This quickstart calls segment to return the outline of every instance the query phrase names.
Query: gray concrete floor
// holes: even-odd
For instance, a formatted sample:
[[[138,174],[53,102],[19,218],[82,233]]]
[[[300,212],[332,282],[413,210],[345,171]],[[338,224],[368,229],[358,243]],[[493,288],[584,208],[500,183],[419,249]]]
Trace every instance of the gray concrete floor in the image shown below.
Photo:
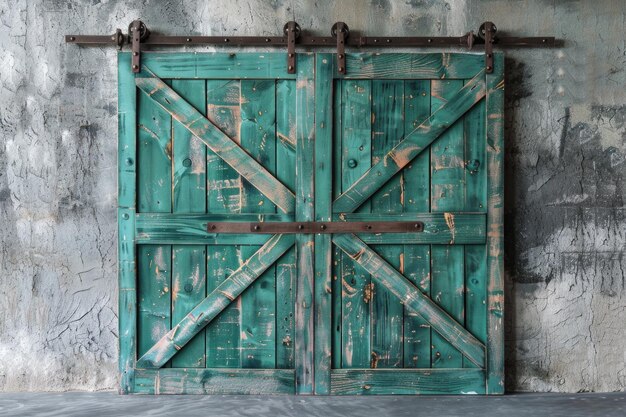
[[[499,397],[466,397],[436,396],[412,397],[407,396],[351,397],[244,396],[122,396],[109,392],[89,393],[74,392],[70,393],[0,393],[0,416],[174,416],[178,417],[197,416],[238,416],[271,417],[290,416],[305,417],[312,416],[330,417],[335,415],[344,417],[425,416],[449,417],[500,416],[510,417],[525,416],[565,416],[569,417],[586,416],[626,416],[626,393],[544,394],[518,394]]]

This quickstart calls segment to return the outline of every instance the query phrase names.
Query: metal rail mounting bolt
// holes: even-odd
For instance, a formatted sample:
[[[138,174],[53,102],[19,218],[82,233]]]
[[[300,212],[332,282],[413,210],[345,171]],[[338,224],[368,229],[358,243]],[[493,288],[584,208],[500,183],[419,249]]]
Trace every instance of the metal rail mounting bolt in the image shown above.
[[[345,47],[394,47],[399,48],[438,47],[466,47],[471,50],[475,45],[485,44],[485,71],[490,74],[494,70],[493,47],[536,47],[557,46],[555,37],[496,37],[497,27],[490,21],[484,22],[476,35],[471,31],[460,37],[383,37],[355,35],[350,36],[348,25],[343,22],[338,22],[333,25],[330,36],[311,36],[301,33],[300,27],[294,20],[285,24],[282,36],[239,36],[235,37],[213,36],[177,36],[151,35],[145,24],[140,20],[135,20],[129,25],[128,35],[124,35],[119,28],[113,35],[65,35],[66,42],[81,45],[115,45],[121,49],[124,44],[130,44],[132,53],[132,71],[136,73],[141,71],[141,50],[146,45],[156,45],[169,46],[178,45],[253,46],[264,47],[271,46],[287,48],[287,73],[292,74],[296,73],[296,45],[307,47],[329,47],[337,45],[337,70],[340,75],[347,74]]]

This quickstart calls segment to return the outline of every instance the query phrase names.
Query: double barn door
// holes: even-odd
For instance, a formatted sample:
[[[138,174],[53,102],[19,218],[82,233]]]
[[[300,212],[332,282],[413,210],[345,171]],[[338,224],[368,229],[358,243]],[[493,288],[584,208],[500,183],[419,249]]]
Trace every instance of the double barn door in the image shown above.
[[[297,54],[297,74],[288,74],[285,54],[255,53],[143,53],[141,73],[130,72],[130,53],[119,53],[119,296],[121,392],[131,393],[465,394],[494,394],[503,393],[502,263],[503,57],[497,53],[493,73],[485,73],[483,55],[448,53],[410,54],[347,54],[347,75],[339,74],[334,54]],[[398,230],[398,225],[416,225],[415,230]]]

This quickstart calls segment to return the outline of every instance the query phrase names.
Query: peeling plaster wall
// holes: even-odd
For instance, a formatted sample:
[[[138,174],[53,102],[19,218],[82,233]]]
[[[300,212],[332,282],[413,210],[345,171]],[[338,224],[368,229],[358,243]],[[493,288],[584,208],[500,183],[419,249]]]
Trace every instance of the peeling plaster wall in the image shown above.
[[[116,51],[112,48],[80,48],[63,43],[64,33],[107,34],[141,16],[153,31],[168,34],[279,34],[285,21],[295,18],[304,30],[326,35],[333,22],[343,19],[354,32],[394,35],[461,35],[488,18],[512,35],[552,34],[565,40],[564,48],[512,50],[507,53],[506,127],[507,165],[506,169],[507,381],[508,390],[541,391],[622,391],[626,385],[625,197],[626,138],[625,5],[622,0],[575,1],[521,0],[464,1],[404,0],[340,1],[256,0],[206,1],[124,1],[0,0],[0,133],[0,390],[107,390],[116,388],[117,332],[116,221]]]

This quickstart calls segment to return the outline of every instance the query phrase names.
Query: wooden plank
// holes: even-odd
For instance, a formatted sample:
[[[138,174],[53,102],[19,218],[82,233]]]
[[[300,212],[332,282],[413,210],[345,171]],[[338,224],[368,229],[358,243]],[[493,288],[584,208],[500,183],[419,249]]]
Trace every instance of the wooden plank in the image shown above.
[[[316,59],[315,120],[315,188],[316,192],[315,207],[315,220],[329,222],[332,214],[333,166],[333,137],[334,85],[332,76],[333,64],[332,54],[317,54]],[[314,393],[318,395],[328,395],[330,390],[332,327],[333,318],[332,314],[333,296],[338,296],[332,293],[332,253],[331,236],[327,234],[317,234],[315,238],[315,345],[315,367],[314,371],[315,379]]]
[[[173,122],[172,189],[173,213],[204,213],[206,209],[206,146],[179,123]],[[183,246],[176,245],[172,246],[172,322],[178,322],[199,302],[206,296],[206,249],[204,245]],[[172,367],[205,367],[205,332],[202,331],[172,358]],[[201,113],[205,113],[206,103],[205,80],[174,80],[171,87]]]
[[[134,225],[136,206],[136,158],[137,136],[136,109],[136,89],[133,75],[130,69],[130,55],[119,53],[118,58],[118,200],[118,279],[119,297],[118,306],[119,328],[119,352],[118,367],[120,374],[120,394],[127,394],[133,392],[134,382],[134,372],[136,357],[137,313],[136,286],[135,229]]]
[[[403,169],[404,190],[403,207],[404,213],[424,213],[430,211],[430,152],[422,152],[408,165]],[[404,359],[403,363],[405,368],[430,368],[431,327],[429,323],[404,307]],[[411,131],[430,115],[430,80],[405,80],[404,85],[404,92],[405,132]],[[399,271],[409,279],[425,295],[430,297],[430,249],[429,245],[404,244],[404,269]],[[446,228],[450,229],[447,223]]]
[[[239,369],[191,369],[181,369],[137,370],[137,378],[135,386],[135,392],[143,394],[194,394],[198,395],[241,394],[259,395],[276,394],[294,394],[294,371],[273,369],[263,370]]]
[[[486,134],[485,125],[486,121],[485,112],[485,101],[481,101],[467,113],[464,120],[465,148],[465,168],[464,172],[465,180],[465,209],[471,211],[485,211],[487,206]],[[465,250],[465,327],[482,342],[486,344],[487,313],[486,309],[487,281],[487,250],[486,245],[466,245]],[[464,359],[464,367],[471,367],[476,366]]]
[[[315,74],[314,55],[298,53],[297,58],[296,105],[296,207],[295,221],[313,221],[314,212],[314,125],[315,99],[314,92]],[[314,381],[314,342],[313,286],[314,276],[313,251],[314,239],[313,235],[296,235],[297,269],[297,280],[295,316],[295,360],[296,394],[312,394]]]
[[[435,303],[420,292],[410,281],[391,266],[354,235],[336,235],[332,237],[334,243],[372,275],[372,277],[378,284],[383,285],[399,298],[404,305],[430,322],[432,327],[473,362],[482,367],[485,362],[485,346]]]
[[[272,265],[259,277],[241,297],[241,363],[243,368],[274,368],[276,364],[276,315],[275,266]],[[241,117],[240,136],[241,146],[252,158],[265,167],[273,177],[276,172],[276,131],[275,84],[274,80],[241,80]],[[241,213],[276,213],[276,207],[247,180],[243,178],[241,193]],[[253,254],[259,247],[244,245],[241,249],[241,263]]]
[[[331,290],[332,294],[331,353],[331,369],[336,369],[341,368],[342,364],[343,348],[342,333],[343,329],[343,315],[342,311],[343,299],[343,279],[342,274],[343,258],[343,252],[335,246],[331,244],[332,258],[332,285]],[[342,159],[342,144],[343,94],[344,88],[342,79],[336,79],[333,83],[333,130],[332,153],[332,166],[333,170],[332,181],[332,196],[333,200],[341,194],[342,190],[342,170],[343,166]],[[327,60],[332,66],[336,65],[335,55],[333,53],[332,60]],[[327,377],[328,384],[330,384],[330,374]]]
[[[293,237],[288,235],[275,235],[227,279],[223,282],[189,313],[186,317],[177,324],[164,336],[144,355],[137,362],[137,368],[158,368],[164,364],[181,348],[220,313],[285,252],[295,243]]]
[[[465,201],[464,167],[464,126],[462,118],[445,132],[431,147],[431,211],[435,212],[463,210]],[[431,293],[434,300],[459,323],[464,324],[464,248],[460,246],[433,246],[431,252]],[[439,334],[432,334],[431,362],[433,367],[452,368],[461,368],[463,364],[463,356]],[[456,100],[457,91],[463,87],[463,80],[432,80],[431,85],[431,111]],[[449,215],[446,218],[449,224],[454,224],[455,218]]]
[[[206,368],[241,368],[241,326],[240,322],[241,306],[241,297],[237,297],[234,301],[227,306],[206,328]],[[238,269],[240,256],[240,245],[216,245],[208,247],[207,252],[207,294],[211,293]]]
[[[445,213],[410,213],[382,215],[353,213],[336,216],[336,218],[348,221],[360,221],[366,219],[370,220],[401,221],[413,220],[423,222],[425,231],[418,233],[359,234],[357,235],[367,243],[379,244],[481,244],[486,242],[486,215],[482,213],[467,213],[447,212]]]
[[[223,52],[194,53],[184,52],[179,53],[147,52],[143,51],[142,56],[142,71],[137,76],[145,76],[150,74],[146,71],[147,67],[161,78],[178,79],[212,79],[219,80],[250,79],[295,79],[297,75],[287,73],[287,58],[284,52],[243,53]],[[130,56],[130,52],[123,53]]]
[[[459,369],[379,370],[347,369],[349,370],[333,370],[331,378],[331,394],[336,395],[419,395],[446,394],[450,395],[459,394],[485,394],[484,383],[485,374],[484,370]]]
[[[369,274],[357,265],[347,256],[341,253],[342,312],[342,368],[361,368],[370,366],[371,356],[371,286]],[[342,161],[341,166],[342,190],[346,190],[366,172],[371,165],[371,118],[372,99],[371,80],[344,80],[342,84],[342,101],[341,105],[342,129],[341,149]],[[358,211],[362,213],[370,213],[370,203],[366,202]]]
[[[241,208],[241,196],[242,180],[240,175],[212,150],[207,149],[207,213],[239,213]],[[206,80],[207,96],[207,118],[236,143],[240,143],[239,127],[241,123],[240,96],[240,80]]]
[[[504,394],[504,324],[503,320],[504,310],[503,223],[503,215],[504,195],[503,190],[504,168],[504,119],[503,115],[504,95],[504,57],[502,53],[495,53],[494,58],[494,73],[486,75],[488,94],[486,105],[487,147],[488,182],[487,186],[488,232],[487,248],[488,252],[487,265],[488,276],[487,321],[488,370],[487,383],[487,394]]]
[[[295,203],[295,195],[281,183],[265,168],[248,155],[242,148],[189,104],[158,78],[136,78],[135,81],[138,87],[147,94],[176,120],[181,123],[202,141],[215,153],[286,213],[292,211]]]
[[[397,368],[403,366],[403,306],[396,297],[384,287],[376,285],[372,281],[371,286],[371,368]],[[404,82],[396,80],[372,80],[372,121],[371,144],[372,164],[376,163],[404,137]],[[380,188],[371,198],[371,211],[379,214],[398,213],[403,212],[403,173],[398,173]],[[371,248],[397,269],[403,268],[403,245],[379,245]]]
[[[338,73],[336,65],[334,69],[334,77],[349,79],[397,79],[401,80],[422,79],[467,79],[472,78],[484,68],[484,54],[450,53],[396,53],[376,54],[375,53],[346,53],[346,63],[347,73],[343,75]]]
[[[297,270],[295,249],[291,249],[276,263],[276,367],[282,369],[293,369],[295,364],[294,344],[295,330],[295,321],[294,310],[296,301]],[[277,80],[276,85],[276,178],[291,189],[295,189],[296,159],[295,147],[296,141],[296,82],[292,80]]]
[[[366,172],[348,189],[339,197],[335,201],[333,205],[333,211],[338,213],[354,211],[386,182],[407,165],[421,152],[433,142],[469,109],[485,96],[484,70],[477,75],[452,96],[448,97],[448,101],[410,133],[407,133],[404,139]]]

